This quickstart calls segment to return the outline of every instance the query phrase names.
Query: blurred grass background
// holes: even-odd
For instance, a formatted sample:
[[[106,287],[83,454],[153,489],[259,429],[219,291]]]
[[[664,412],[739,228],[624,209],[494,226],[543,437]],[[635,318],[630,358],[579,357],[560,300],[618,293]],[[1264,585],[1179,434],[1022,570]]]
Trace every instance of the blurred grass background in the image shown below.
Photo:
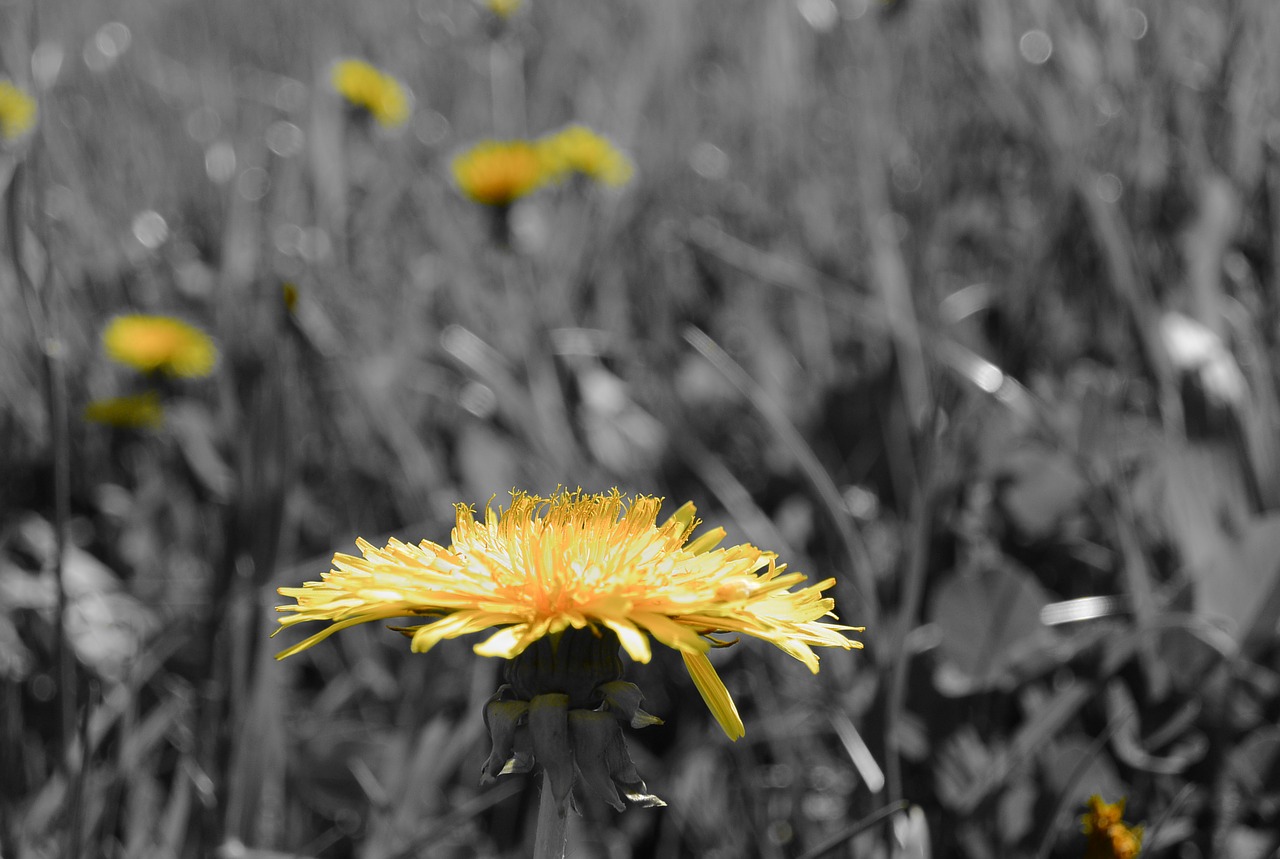
[[[19,857],[512,857],[526,855],[537,792],[515,775],[482,792],[476,778],[487,751],[480,712],[500,669],[456,641],[418,658],[385,630],[356,628],[286,663],[273,662],[274,588],[315,578],[358,537],[445,540],[455,503],[563,485],[659,493],[818,578],[835,574],[841,619],[869,627],[863,654],[829,653],[817,678],[758,642],[717,654],[749,733],[725,742],[671,653],[628,671],[667,723],[629,738],[643,776],[671,807],[614,814],[589,803],[570,831],[570,855],[583,857],[1082,856],[1078,817],[1089,794],[1128,798],[1127,819],[1148,825],[1144,856],[1265,858],[1280,849],[1280,484],[1276,357],[1280,283],[1280,7],[1268,1],[809,0],[530,2],[505,24],[474,2],[11,0],[0,4],[2,72],[39,95],[40,127],[27,149],[0,153],[7,259],[0,282],[0,855]],[[574,185],[539,192],[512,210],[513,247],[494,248],[485,214],[451,187],[450,156],[481,137],[542,134],[576,120],[610,136],[636,160],[637,177],[621,192]],[[88,401],[134,392],[138,380],[101,353],[102,325],[125,311],[178,315],[215,335],[222,359],[212,378],[166,386],[164,426],[151,432],[108,428],[80,419]],[[357,121],[327,88],[327,69],[339,56],[365,57],[413,91],[413,119],[397,134]],[[900,800],[908,809],[868,828],[856,822]]]

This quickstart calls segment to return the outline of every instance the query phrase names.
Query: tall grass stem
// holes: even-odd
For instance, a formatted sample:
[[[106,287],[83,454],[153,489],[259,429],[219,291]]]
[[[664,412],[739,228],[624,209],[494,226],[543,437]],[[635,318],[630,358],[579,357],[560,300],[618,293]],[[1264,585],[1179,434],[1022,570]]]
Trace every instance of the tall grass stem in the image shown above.
[[[685,328],[684,339],[723,375],[740,394],[750,402],[785,448],[790,452],[826,509],[851,566],[852,580],[862,605],[859,618],[870,627],[876,626],[879,614],[873,571],[874,566],[867,548],[853,528],[838,489],[814,452],[782,410],[741,366],[710,337],[696,326]]]
[[[907,681],[911,655],[906,645],[910,627],[919,613],[924,595],[928,564],[933,508],[932,490],[921,486],[917,490],[902,596],[902,604],[895,627],[888,642],[892,662],[888,680],[888,691],[885,703],[885,758],[884,765],[889,799],[896,801],[903,798],[904,786],[902,770],[899,728],[903,723],[908,687]]]
[[[523,72],[523,52],[519,43],[505,33],[493,39],[489,46],[489,61],[493,131],[496,136],[514,138],[527,134],[525,82]]]
[[[56,589],[55,631],[59,708],[59,732],[62,763],[73,781],[72,797],[77,799],[83,773],[73,773],[70,755],[77,734],[76,675],[73,652],[67,633],[68,597],[65,578],[66,532],[70,514],[70,451],[64,345],[59,336],[60,327],[51,285],[51,265],[46,254],[43,288],[38,288],[26,266],[23,221],[23,188],[29,169],[27,161],[15,165],[6,194],[7,237],[12,266],[27,310],[33,341],[39,354],[45,390],[45,403],[51,441],[54,547],[51,563]],[[72,833],[78,831],[79,807],[72,807]],[[69,857],[79,856],[79,844],[73,841]]]

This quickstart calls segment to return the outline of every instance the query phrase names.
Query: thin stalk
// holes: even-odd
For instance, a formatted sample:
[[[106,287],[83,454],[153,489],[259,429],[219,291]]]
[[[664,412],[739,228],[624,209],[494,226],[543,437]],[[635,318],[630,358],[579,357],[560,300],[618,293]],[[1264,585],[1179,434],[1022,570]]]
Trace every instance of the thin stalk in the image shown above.
[[[70,451],[64,345],[58,335],[57,305],[52,296],[51,257],[46,251],[44,286],[38,289],[24,263],[24,236],[22,210],[23,186],[29,168],[24,162],[15,165],[6,196],[7,236],[11,262],[25,305],[34,343],[40,356],[47,416],[51,438],[54,544],[52,571],[56,585],[55,648],[58,675],[61,766],[66,769],[73,784],[73,799],[78,798],[82,773],[72,773],[71,751],[77,734],[76,677],[74,658],[67,633],[68,598],[64,570],[67,524],[70,518]],[[74,807],[71,812],[73,833],[79,830],[79,807]],[[79,855],[78,843],[72,842],[71,858]]]
[[[928,543],[930,538],[933,500],[931,486],[917,488],[913,513],[913,521],[902,596],[902,605],[897,623],[891,632],[892,638],[889,648],[892,654],[885,708],[886,725],[884,765],[889,798],[894,801],[903,799],[903,786],[900,739],[896,726],[902,724],[902,715],[906,709],[907,683],[911,655],[906,646],[907,637],[920,609],[923,598],[928,558]]]
[[[747,372],[707,334],[695,326],[687,326],[683,338],[701,355],[752,405],[774,434],[790,452],[815,493],[822,502],[849,561],[854,591],[863,603],[858,618],[871,628],[878,626],[879,610],[873,574],[874,566],[866,546],[851,525],[838,489],[817,456],[785,413]]]
[[[79,761],[76,776],[71,785],[72,792],[70,806],[72,810],[69,835],[70,857],[80,857],[85,843],[84,831],[85,815],[80,812],[83,803],[85,776],[89,769],[93,752],[93,743],[91,729],[91,720],[94,700],[100,695],[96,681],[90,681],[84,709],[78,728]]]
[[[539,300],[540,288],[536,273],[528,260],[513,253],[503,252],[499,261],[510,308],[516,315],[506,329],[524,364],[538,433],[537,442],[543,449],[553,472],[561,474],[574,463],[583,460],[576,444],[572,420],[551,349],[552,322],[547,316],[557,308],[546,308]]]
[[[87,727],[91,712],[87,703],[83,719],[84,733],[77,723],[77,674],[74,654],[67,631],[69,605],[65,573],[66,543],[70,515],[71,457],[65,345],[62,340],[58,305],[54,291],[53,260],[47,226],[38,206],[33,206],[33,229],[45,257],[39,288],[24,265],[23,184],[28,174],[38,179],[43,128],[38,124],[25,159],[15,166],[9,189],[7,218],[12,261],[19,288],[26,301],[34,341],[41,357],[51,442],[54,533],[53,573],[57,590],[56,618],[55,622],[62,766],[66,769],[71,789],[69,804],[70,840],[69,859],[80,859],[82,843],[84,782],[89,762]],[[40,43],[40,4],[32,0],[26,24],[27,49]],[[78,737],[81,733],[82,757],[74,771],[70,753]]]
[[[523,70],[523,53],[521,45],[505,31],[505,25],[503,31],[494,36],[489,46],[489,65],[492,118],[494,135],[506,137],[521,137],[527,133],[525,110],[526,97]]]
[[[560,803],[556,801],[549,774],[544,770],[533,859],[564,859],[566,849],[567,835],[566,831],[568,810],[567,803]]]
[[[883,122],[853,121],[854,144],[852,148],[863,227],[870,243],[867,250],[871,279],[878,292],[897,360],[899,387],[912,435],[918,436],[930,419],[933,400],[920,322],[914,305],[910,272],[892,220],[894,214],[888,188],[888,133]],[[864,20],[847,23],[846,30],[854,55],[865,57],[865,66],[856,70],[852,116],[892,117],[897,113],[891,106],[898,96],[882,33],[878,31],[877,15],[866,15]],[[912,437],[902,440],[909,457]]]
[[[801,855],[798,859],[817,859],[834,851],[874,825],[898,813],[906,811],[909,807],[909,802],[899,800],[891,803],[873,812],[842,831],[826,839],[810,850]]]

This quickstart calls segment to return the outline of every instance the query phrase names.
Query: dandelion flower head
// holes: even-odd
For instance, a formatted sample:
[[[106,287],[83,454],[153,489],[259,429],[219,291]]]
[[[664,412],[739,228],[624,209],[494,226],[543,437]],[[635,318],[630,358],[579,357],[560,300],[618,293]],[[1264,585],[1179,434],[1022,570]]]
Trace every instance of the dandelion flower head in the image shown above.
[[[1088,811],[1081,819],[1083,832],[1087,837],[1085,859],[1135,859],[1140,854],[1143,831],[1143,826],[1132,827],[1122,820],[1126,802],[1124,798],[1115,803],[1105,803],[1100,796],[1095,794],[1088,801]]]
[[[364,61],[356,59],[346,59],[335,63],[331,75],[333,89],[355,107],[363,109],[384,127],[394,127],[403,123],[410,115],[409,100],[404,88],[396,79]]]
[[[32,97],[9,80],[0,78],[0,142],[14,141],[21,137],[34,127],[37,116],[37,104]]]
[[[152,390],[144,393],[91,401],[85,408],[83,415],[87,421],[120,428],[143,429],[153,429],[159,427],[163,421],[163,411],[158,394]]]
[[[560,178],[578,174],[606,185],[619,186],[626,184],[634,173],[633,165],[627,156],[614,146],[611,141],[582,124],[572,124],[541,139],[539,143],[551,175]]]
[[[499,18],[504,20],[510,17],[519,10],[523,4],[523,0],[483,0],[483,5],[490,13]]]
[[[528,140],[485,140],[457,155],[452,162],[453,177],[459,189],[466,197],[480,204],[492,206],[508,206],[539,188],[548,178],[547,167],[540,149]]]
[[[286,281],[281,286],[281,294],[284,305],[287,312],[293,313],[296,309],[299,298],[299,289],[295,283]]]
[[[169,317],[134,314],[118,316],[109,323],[101,335],[105,350],[113,360],[143,372],[162,372],[170,376],[186,378],[204,377],[211,373],[217,358],[217,350],[209,336],[199,329],[179,319]]]
[[[821,621],[833,617],[834,601],[821,593],[835,584],[833,578],[793,591],[806,576],[787,572],[774,554],[746,544],[717,549],[725,531],[719,527],[689,542],[697,523],[694,506],[687,503],[661,525],[656,524],[661,499],[640,495],[629,501],[621,493],[585,494],[578,490],[545,498],[514,491],[509,508],[496,512],[488,505],[480,522],[469,506],[459,505],[449,548],[426,541],[411,546],[393,538],[384,549],[358,540],[363,558],[338,553],[323,580],[278,591],[298,603],[278,607],[283,628],[310,620],[330,621],[330,626],[277,655],[281,659],[310,647],[335,632],[360,623],[410,616],[438,616],[437,621],[399,630],[412,637],[412,651],[425,653],[441,640],[499,628],[473,648],[478,655],[513,659],[536,642],[571,629],[613,632],[631,659],[645,664],[651,659],[650,637],[679,652],[699,692],[727,735],[736,741],[745,731],[737,709],[707,656],[714,632],[751,636],[770,642],[817,672],[815,645],[851,649],[863,646],[843,634],[860,629]]]

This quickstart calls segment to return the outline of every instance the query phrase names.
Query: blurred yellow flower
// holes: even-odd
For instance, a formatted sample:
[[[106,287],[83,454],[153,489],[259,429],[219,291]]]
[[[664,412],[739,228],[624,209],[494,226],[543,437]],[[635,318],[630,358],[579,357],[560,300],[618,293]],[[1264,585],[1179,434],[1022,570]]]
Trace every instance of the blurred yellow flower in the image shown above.
[[[281,287],[282,293],[282,298],[287,312],[291,313],[295,311],[299,296],[299,288],[292,282],[284,282]]]
[[[1143,826],[1132,827],[1122,821],[1126,801],[1123,797],[1117,803],[1106,804],[1100,796],[1095,794],[1087,802],[1089,810],[1081,819],[1083,833],[1087,836],[1085,859],[1134,859],[1140,854]]]
[[[735,705],[706,655],[715,642],[707,636],[721,632],[753,636],[770,642],[817,672],[818,660],[811,646],[862,648],[842,633],[862,629],[820,622],[833,615],[834,601],[820,594],[834,584],[833,578],[792,592],[805,575],[785,572],[774,554],[747,544],[717,550],[726,533],[719,527],[687,543],[697,524],[694,505],[686,504],[661,526],[655,525],[661,499],[642,495],[628,502],[617,490],[607,494],[585,494],[580,491],[544,498],[515,491],[505,512],[486,507],[483,522],[475,520],[473,508],[460,504],[448,549],[425,540],[414,546],[393,539],[383,550],[359,539],[363,558],[338,553],[323,580],[278,591],[298,602],[277,608],[292,615],[281,619],[282,628],[308,621],[330,621],[330,626],[277,655],[281,659],[310,647],[333,633],[356,624],[408,616],[438,616],[438,621],[401,630],[411,637],[414,652],[426,652],[441,640],[501,627],[473,649],[480,655],[512,659],[540,640],[571,629],[614,633],[624,650],[637,662],[647,663],[651,656],[649,636],[680,653],[698,690],[727,735],[736,741],[745,731]]]
[[[460,191],[475,202],[491,206],[507,206],[529,194],[542,185],[548,177],[545,163],[539,148],[527,140],[486,140],[457,155],[452,162],[453,176]]]
[[[573,174],[580,174],[607,185],[618,186],[625,184],[631,179],[634,169],[630,159],[607,139],[581,124],[572,124],[538,141],[550,175],[559,180]]]
[[[113,360],[144,372],[161,371],[171,376],[192,378],[207,376],[213,369],[218,353],[212,341],[202,330],[172,317],[141,315],[124,315],[114,318],[103,331],[102,339],[106,352]]]
[[[335,90],[352,105],[366,111],[384,127],[393,127],[402,124],[409,116],[409,100],[403,87],[396,79],[364,61],[355,59],[345,59],[334,64],[331,76],[331,83]]]
[[[37,104],[30,95],[7,79],[0,78],[0,142],[12,141],[21,137],[34,127],[37,116]]]
[[[123,428],[157,428],[163,421],[163,411],[158,394],[152,390],[139,394],[91,401],[86,407],[83,414],[85,420],[96,423]]]
[[[483,4],[488,11],[500,18],[504,19],[508,18],[516,12],[523,4],[523,0],[483,0]]]

